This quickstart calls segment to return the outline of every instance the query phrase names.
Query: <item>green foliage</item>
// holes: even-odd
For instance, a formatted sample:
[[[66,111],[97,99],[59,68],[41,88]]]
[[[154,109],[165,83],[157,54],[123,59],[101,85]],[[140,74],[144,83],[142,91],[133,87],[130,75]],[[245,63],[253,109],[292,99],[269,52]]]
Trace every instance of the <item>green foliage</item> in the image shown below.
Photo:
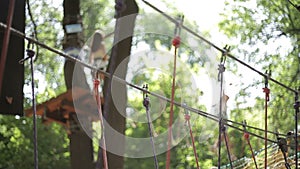
[[[172,41],[175,36],[174,33],[175,33],[176,25],[157,12],[146,12],[142,9],[140,9],[140,12],[137,18],[135,29],[135,33],[133,45],[139,47],[139,43],[141,42],[145,43],[150,46],[150,49],[155,50],[160,49],[171,50],[172,46]],[[179,57],[183,56],[188,58],[186,58],[187,63],[194,67],[198,67],[199,63],[202,66],[208,61],[207,50],[209,46],[186,31],[181,28],[180,33],[181,43],[179,51]],[[183,21],[184,25],[192,30],[197,32],[198,26],[196,22],[189,20],[186,17]],[[170,12],[169,15],[174,18],[180,23],[180,16],[184,14],[177,11],[176,12],[176,8],[169,5]],[[208,32],[203,34],[206,36],[209,36]],[[158,23],[164,23],[162,24],[156,24]]]
[[[107,0],[95,0],[89,1],[91,0],[87,1],[81,1],[80,4],[81,11],[82,15],[84,30],[85,40],[87,40],[87,38],[91,37],[95,30],[100,30],[104,32],[111,33],[114,25],[112,25],[114,18],[114,3]]]
[[[33,154],[33,142],[32,119],[27,117],[0,116],[0,168],[14,169],[17,168],[32,168],[34,163]],[[46,125],[41,123],[41,119],[38,119],[38,139],[39,161],[39,167],[42,168],[62,168],[60,169],[70,168],[68,148],[68,141],[66,132],[60,125],[56,124]],[[35,63],[35,75],[36,89],[38,89],[37,102],[40,103],[59,94],[65,90],[61,67],[63,63],[63,60],[47,50],[39,48],[37,57]],[[42,42],[55,48],[59,48],[62,40],[61,28],[62,8],[45,1],[35,1],[35,3],[30,3],[34,18],[33,18],[37,25],[37,38]],[[25,101],[24,105],[25,109],[31,107],[31,96],[30,87],[31,83],[30,66],[27,61],[25,64],[25,88],[24,86]],[[27,16],[26,25],[26,32],[28,36],[33,33],[33,25]],[[36,45],[34,49],[38,49]]]
[[[38,88],[37,97],[37,102],[41,103],[65,91],[66,89],[64,82],[62,67],[64,62],[63,58],[58,56],[47,50],[37,46],[35,46],[37,53],[36,58],[34,63],[35,71],[35,79],[36,91]],[[37,26],[37,39],[41,42],[51,47],[60,49],[61,47],[63,36],[63,30],[61,24],[62,17],[63,11],[62,7],[57,4],[54,4],[49,1],[37,1],[34,3],[30,3],[30,7],[33,14],[33,19]],[[29,91],[31,83],[30,68],[29,61],[25,65],[25,85],[24,89],[25,97],[25,108],[29,108],[31,101],[31,95]],[[33,22],[26,16],[26,33],[29,35],[34,33]],[[40,15],[42,17],[36,17]]]
[[[234,38],[237,43],[231,45],[235,46],[232,52],[238,56],[244,56],[241,59],[260,70],[262,71],[269,70],[273,71],[271,77],[294,89],[298,88],[300,84],[300,70],[299,43],[300,35],[299,31],[300,25],[299,12],[287,1],[271,1],[263,0],[253,1],[235,0],[233,1],[227,0],[225,4],[225,9],[222,15],[223,19],[219,24],[219,28],[230,38]],[[252,126],[264,128],[264,95],[261,89],[264,85],[265,80],[257,74],[257,78],[247,79],[245,72],[241,72],[240,75],[242,85],[238,87],[240,91],[234,100],[244,100],[241,102],[237,102],[235,108],[231,113],[232,120],[240,122],[246,118]],[[271,90],[271,99],[269,103],[268,122],[270,131],[277,131],[285,134],[289,131],[294,130],[294,112],[293,105],[295,101],[293,93],[276,84],[270,82],[269,87]],[[253,148],[256,150],[263,148],[263,142],[256,138],[252,137]],[[240,145],[234,146],[234,151],[243,150],[245,155],[250,158],[249,149],[245,149]],[[254,107],[249,107],[246,102],[250,99],[255,97],[255,102]],[[253,91],[261,90],[261,93],[257,98],[253,92]],[[276,140],[275,136],[269,135],[270,139]],[[261,132],[254,131],[256,134],[263,135]],[[229,61],[230,64],[235,61]]]
[[[26,117],[0,116],[0,152],[1,150],[0,168],[14,169],[17,168],[30,168],[34,165],[33,152],[33,127],[32,118]],[[66,132],[64,128],[57,124],[46,125],[41,123],[41,119],[38,119],[38,135],[39,167],[42,168],[62,168],[60,169],[70,168],[70,164],[69,160],[70,156],[68,146],[69,145]],[[35,78],[37,102],[40,103],[49,99],[64,91],[65,87],[61,69],[63,63],[63,59],[58,57],[54,54],[44,49],[36,47],[33,49],[39,49],[34,63],[35,71]],[[63,37],[61,31],[62,8],[58,6],[54,6],[51,2],[41,1],[35,1],[35,3],[30,3],[30,5],[34,18],[33,18],[37,25],[37,38],[43,43],[55,48],[60,48],[61,42]],[[24,91],[25,97],[24,108],[26,109],[31,107],[31,93],[30,88],[31,84],[30,67],[27,61],[25,64],[25,82]],[[26,25],[26,34],[29,35],[33,33],[33,25],[27,16]],[[26,48],[28,42],[26,40],[25,46]]]
[[[153,59],[153,61],[168,58],[164,52],[158,51],[156,52],[155,45],[152,50],[138,56],[140,59],[134,67],[129,67],[128,75],[132,78],[128,78],[129,81],[136,85],[141,86],[145,83],[149,85],[149,89],[150,91],[161,95],[167,98],[171,98],[173,59],[166,63],[157,63],[155,68],[147,65],[147,58]],[[192,113],[194,137],[197,141],[196,142],[197,152],[199,156],[200,162],[202,168],[208,168],[212,166],[213,161],[217,160],[212,146],[216,140],[213,135],[215,127],[209,128],[217,123],[213,123],[205,118]],[[182,62],[181,56],[179,56],[179,60],[182,65],[177,67],[176,76],[176,81],[175,102],[184,103],[198,109],[205,111],[205,107],[198,102],[198,98],[204,93],[193,85],[192,68],[188,61]],[[127,128],[125,132],[127,136],[137,138],[145,138],[149,137],[148,127],[145,120],[146,116],[144,108],[142,103],[143,101],[142,93],[129,88],[128,93],[129,93],[127,113]],[[196,166],[190,139],[187,128],[177,124],[174,130],[181,134],[185,134],[185,136],[181,136],[182,140],[179,140],[178,145],[171,150],[171,168],[195,168]],[[151,106],[150,109],[152,124],[154,127],[154,135],[157,136],[167,132],[170,110],[170,104],[162,100],[150,95]],[[154,165],[153,158],[126,158],[125,164],[125,168],[136,168],[137,165],[140,168],[147,168]],[[174,119],[184,122],[184,110],[176,106],[174,107]],[[159,167],[165,167],[166,153],[158,155]],[[154,38],[152,39],[148,39],[150,44],[158,39]],[[180,50],[185,51],[184,45]],[[160,67],[159,64],[165,64]],[[135,57],[130,59],[136,60]]]
[[[0,115],[0,152],[1,150],[0,159],[0,168],[13,169],[23,168],[24,169],[30,169],[34,165],[33,150],[33,124],[31,118],[21,117],[6,116]],[[42,124],[40,118],[37,123],[38,127],[38,146],[39,164],[39,168],[53,169],[54,168],[63,169],[70,168],[68,148],[68,140],[67,135],[64,128],[59,125],[54,123],[50,125]]]
[[[273,78],[294,88],[300,85],[300,59],[299,55],[300,37],[300,23],[299,12],[286,1],[269,1],[265,0],[253,1],[236,0],[227,2],[223,15],[225,19],[218,25],[229,38],[236,38],[237,44],[232,44],[235,48],[232,53],[242,56],[243,60],[257,66],[262,70],[271,69]],[[32,123],[30,118],[23,117],[19,119],[9,116],[0,116],[0,168],[32,168],[33,162]],[[134,38],[133,48],[138,49],[143,42],[152,50],[158,50],[169,51],[173,49],[171,43],[174,36],[175,25],[156,13],[150,13],[140,10],[140,14],[137,19]],[[43,125],[39,118],[38,131],[40,168],[70,168],[68,148],[68,141],[66,132],[59,124]],[[35,62],[35,68],[37,87],[37,102],[41,103],[66,91],[62,68],[64,59],[40,47],[38,58]],[[49,1],[34,1],[31,6],[38,29],[38,39],[49,46],[60,49],[62,45],[63,33],[61,24],[63,11],[62,5],[56,5]],[[264,101],[263,97],[255,97],[255,105],[251,107],[247,106],[248,99],[253,96],[252,89],[258,86],[259,91],[263,85],[263,79],[259,77],[250,82],[243,81],[239,87],[240,91],[235,99],[236,103],[234,108],[230,113],[231,120],[240,122],[247,118],[249,125],[263,128],[263,109]],[[293,119],[294,111],[292,107],[294,102],[294,95],[275,84],[270,83],[271,93],[271,98],[268,118],[271,131],[277,130],[283,134],[294,128]],[[216,143],[218,131],[216,127],[217,123],[211,121],[204,117],[192,116],[195,120],[193,124],[194,135],[201,168],[209,168],[217,164],[217,156]],[[113,3],[106,0],[95,0],[91,1],[81,1],[81,6],[85,40],[90,37],[95,30],[99,29],[106,33],[111,32],[113,25],[113,18],[114,12]],[[182,29],[181,35],[182,43],[179,52],[179,59],[188,65],[188,69],[196,72],[210,61],[205,50],[209,47]],[[158,76],[155,70],[148,69],[147,71],[131,79],[134,84],[141,86],[147,82],[150,90],[159,94],[164,94],[166,98],[171,98],[171,75],[162,73]],[[179,102],[185,102],[189,105],[204,111],[204,106],[197,102],[198,98],[203,94],[199,89],[189,88],[191,84],[190,78],[186,74],[187,70],[178,68],[175,100]],[[189,134],[172,149],[172,168],[185,169],[196,167]],[[166,104],[162,111],[154,104],[162,101],[151,96],[153,125],[157,135],[166,132],[169,118],[170,105]],[[228,133],[230,141],[233,146],[230,150],[236,159],[251,155],[248,147],[240,132],[229,128]],[[137,123],[129,119],[127,122],[126,135],[139,138],[149,136],[147,123]],[[142,103],[142,93],[135,93],[129,97],[128,110],[134,112],[137,119],[145,119],[145,112]],[[147,169],[153,167],[153,158],[146,158],[126,159],[124,168],[134,168]],[[29,64],[25,63],[25,108],[29,108],[31,105]],[[229,61],[227,70],[236,73],[244,80],[246,75],[238,70],[236,63]],[[250,137],[254,150],[260,150],[263,146],[263,142],[254,137]],[[184,24],[193,30],[197,31],[197,24],[185,18]],[[222,164],[228,163],[224,142],[222,142]],[[175,118],[183,120],[183,110],[175,107]],[[160,168],[164,167],[166,155],[165,153],[158,155]],[[31,22],[27,19],[26,33],[31,34],[33,29]],[[179,13],[174,6],[170,6],[171,14],[176,17]],[[145,64],[141,62],[135,66],[141,69],[145,68]],[[172,64],[165,64],[166,69],[171,72]],[[263,134],[256,131],[252,131],[258,134]],[[270,135],[271,140],[276,138]]]

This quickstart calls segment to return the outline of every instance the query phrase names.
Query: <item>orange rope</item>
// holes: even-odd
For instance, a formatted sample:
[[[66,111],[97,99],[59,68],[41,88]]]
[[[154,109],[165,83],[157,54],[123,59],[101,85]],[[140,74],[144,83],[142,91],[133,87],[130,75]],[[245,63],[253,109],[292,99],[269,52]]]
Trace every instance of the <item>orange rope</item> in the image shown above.
[[[270,89],[266,86],[268,86],[267,78],[266,77],[265,88],[263,88],[263,92],[265,93],[265,159],[264,168],[267,169],[267,150],[268,138],[267,134],[268,126],[267,121],[268,109],[268,105],[269,97]]]
[[[0,62],[0,95],[1,93],[4,76],[4,70],[6,62],[7,54],[10,38],[11,27],[12,25],[13,15],[15,7],[15,0],[11,0],[9,3],[9,6],[7,20],[7,26],[4,33],[2,48]],[[35,168],[37,168],[36,166]]]
[[[192,130],[190,122],[190,116],[189,114],[185,114],[185,118],[189,128],[190,135],[192,142],[193,149],[196,162],[197,166],[197,169],[201,169],[200,168],[198,160],[198,156],[197,155],[195,143]]]
[[[246,128],[246,121],[243,122],[244,132],[244,138],[246,139],[247,143],[249,146],[251,151],[252,157],[254,161],[256,169],[258,169],[258,168],[254,152],[250,142],[250,137],[249,139],[250,135],[247,131]]]
[[[174,63],[173,72],[172,89],[171,97],[170,108],[170,113],[168,129],[168,138],[167,147],[166,164],[166,169],[169,169],[170,167],[170,160],[171,152],[172,134],[172,127],[174,112],[174,106],[175,88],[176,70],[177,55],[177,51],[180,44],[180,37],[178,36],[173,39],[173,46],[175,47],[174,56]]]
[[[102,131],[102,140],[101,138],[102,147],[101,145],[103,152],[102,150],[103,155],[104,169],[108,169],[107,155],[106,152],[106,145],[104,131],[104,127],[102,111],[101,106],[101,99],[100,97],[98,87],[99,89],[100,79],[99,81],[96,77],[96,79],[94,79],[94,95],[97,103],[97,107],[99,115],[100,122]]]

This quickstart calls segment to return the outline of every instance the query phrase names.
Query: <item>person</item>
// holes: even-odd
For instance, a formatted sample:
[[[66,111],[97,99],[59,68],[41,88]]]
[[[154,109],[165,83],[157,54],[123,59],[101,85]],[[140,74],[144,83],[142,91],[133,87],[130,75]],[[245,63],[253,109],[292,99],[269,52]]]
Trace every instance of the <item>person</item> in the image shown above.
[[[97,66],[99,68],[105,67],[108,60],[108,55],[107,55],[104,43],[104,35],[100,31],[96,31],[93,35],[91,43],[91,51],[89,60],[90,64]],[[99,65],[97,64],[102,63]]]

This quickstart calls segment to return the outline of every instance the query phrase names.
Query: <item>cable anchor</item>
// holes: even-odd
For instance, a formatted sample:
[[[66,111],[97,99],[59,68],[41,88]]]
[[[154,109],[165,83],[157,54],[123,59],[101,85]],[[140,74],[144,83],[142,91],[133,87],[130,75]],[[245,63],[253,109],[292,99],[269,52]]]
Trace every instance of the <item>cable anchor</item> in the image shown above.
[[[223,47],[224,51],[223,49],[222,54],[220,61],[220,64],[218,66],[219,73],[218,74],[218,81],[221,81],[221,74],[225,72],[226,69],[224,65],[226,60],[226,57],[229,53],[231,49],[231,47],[227,45],[225,45],[224,49]]]
[[[269,82],[268,82],[271,76],[271,71],[268,71],[268,69],[265,73],[265,77],[264,75],[265,81],[265,87],[263,88],[263,92],[266,93],[266,100],[269,101],[270,99],[270,89],[268,88]]]
[[[277,140],[277,144],[279,147],[283,155],[285,163],[285,166],[287,169],[291,169],[290,164],[288,162],[286,154],[288,151],[287,141],[286,138],[283,138],[279,137],[278,131],[276,134]]]
[[[147,93],[148,89],[148,84],[144,84],[146,85],[143,85],[143,90],[144,88],[143,95],[143,105],[146,109],[148,111],[149,110],[150,102],[150,98],[148,96],[148,91]]]
[[[178,15],[178,22],[176,22],[176,26],[174,32],[174,37],[172,41],[172,45],[177,48],[180,46],[181,42],[180,33],[181,35],[181,28],[183,23],[184,17],[184,15],[180,15],[179,17]]]
[[[153,133],[153,129],[151,125],[151,118],[149,110],[150,104],[150,99],[148,95],[148,84],[144,84],[146,85],[143,85],[143,106],[144,106],[146,110],[146,114],[147,118],[148,127],[150,138],[152,149],[154,160],[155,169],[158,169],[159,165],[158,166],[158,161],[156,152],[154,140]]]
[[[29,59],[34,57],[35,56],[35,52],[33,51],[34,47],[34,44],[29,40],[28,39],[27,50],[26,48],[27,57],[23,58],[24,59],[19,60],[19,64],[24,64],[25,61]]]

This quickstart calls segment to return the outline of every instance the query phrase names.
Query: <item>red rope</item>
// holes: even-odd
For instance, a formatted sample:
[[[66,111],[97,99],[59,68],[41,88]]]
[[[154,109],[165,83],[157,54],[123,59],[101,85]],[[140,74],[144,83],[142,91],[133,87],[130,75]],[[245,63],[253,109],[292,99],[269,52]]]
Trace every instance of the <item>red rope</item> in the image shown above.
[[[94,95],[97,103],[97,107],[99,115],[100,122],[102,131],[102,140],[101,138],[102,147],[101,145],[103,152],[102,150],[103,156],[103,163],[104,163],[103,165],[104,169],[108,169],[107,155],[106,152],[106,145],[104,131],[104,127],[102,111],[101,106],[101,99],[99,94],[99,90],[98,90],[100,83],[100,79],[99,81],[96,77],[96,79],[94,79]]]
[[[185,119],[188,125],[191,139],[192,140],[192,144],[195,158],[197,166],[197,169],[201,169],[200,168],[198,160],[198,156],[197,155],[195,143],[192,130],[190,123],[190,116],[189,114],[185,114]]]
[[[252,157],[254,161],[256,169],[258,169],[258,168],[255,156],[253,149],[251,145],[249,137],[250,137],[249,133],[245,131],[247,130],[246,129],[244,125],[245,132],[244,130],[244,138],[246,139],[247,143],[249,146],[251,151]]]
[[[268,138],[267,134],[268,126],[267,120],[268,110],[268,105],[270,90],[267,86],[267,79],[266,81],[265,88],[263,88],[263,92],[265,93],[265,159],[264,168],[267,169],[267,150]]]
[[[6,63],[7,53],[9,44],[11,28],[13,17],[13,15],[15,7],[15,0],[10,0],[9,5],[7,20],[7,28],[6,28],[4,33],[2,49],[1,53],[0,64],[0,95],[1,93],[3,83],[5,67]]]
[[[174,106],[175,88],[176,71],[177,53],[178,48],[180,45],[180,38],[181,37],[177,36],[173,39],[172,43],[175,48],[174,57],[173,75],[172,86],[171,100],[170,105],[170,113],[168,129],[168,138],[167,147],[166,164],[166,169],[169,169],[170,167],[171,150],[172,136],[172,127],[174,112]]]

